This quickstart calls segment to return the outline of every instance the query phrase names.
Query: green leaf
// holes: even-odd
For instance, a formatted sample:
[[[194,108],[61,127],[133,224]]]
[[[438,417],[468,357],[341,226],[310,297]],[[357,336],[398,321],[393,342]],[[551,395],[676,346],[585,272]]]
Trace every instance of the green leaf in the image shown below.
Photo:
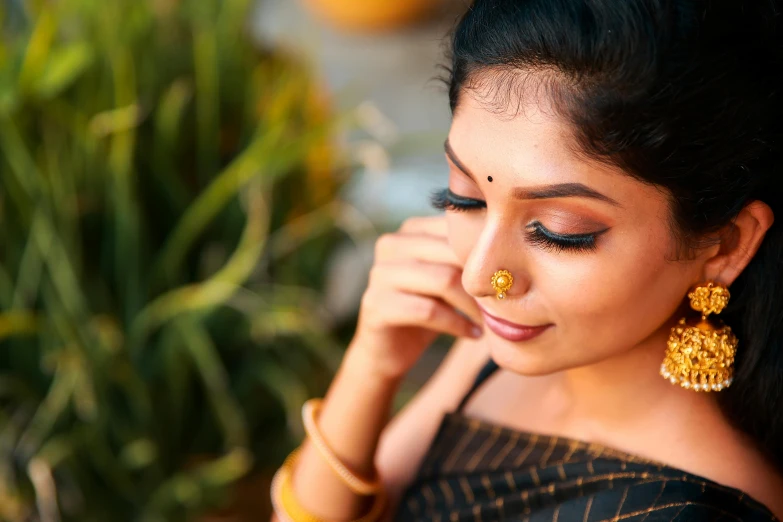
[[[218,136],[219,127],[220,91],[219,57],[214,29],[206,24],[201,23],[196,26],[193,37],[194,69],[196,83],[197,125],[198,123],[197,136],[198,168],[201,179],[207,179],[217,166]]]
[[[63,415],[71,399],[76,383],[76,374],[68,370],[69,363],[68,359],[69,355],[65,353],[59,358],[54,378],[45,398],[38,407],[27,428],[20,438],[19,447],[23,453],[30,456],[37,452],[39,448],[51,433],[57,420]]]
[[[0,76],[0,116],[12,113],[16,108],[18,104],[18,95],[12,83],[7,76]]]
[[[147,438],[141,438],[135,440],[123,448],[120,453],[120,458],[129,469],[141,469],[151,464],[157,456],[157,450],[154,442]]]
[[[276,462],[292,440],[302,434],[297,410],[314,389],[324,387],[339,353],[314,284],[281,286],[287,274],[309,273],[330,253],[337,208],[325,204],[344,180],[331,177],[333,154],[323,154],[334,124],[313,97],[315,84],[306,65],[284,51],[256,47],[244,32],[253,0],[12,0],[13,12],[0,8],[0,25],[7,29],[0,43],[0,306],[0,520],[189,521],[218,500],[256,462]],[[290,426],[283,425],[280,404],[287,408]]]
[[[36,83],[35,88],[37,94],[46,99],[54,97],[67,88],[91,65],[94,59],[94,53],[92,47],[86,42],[78,42],[56,50],[50,54],[46,68]]]
[[[33,92],[36,84],[45,68],[51,48],[56,36],[57,22],[54,9],[42,9],[36,21],[35,27],[26,47],[25,55],[19,78],[20,89],[26,93]]]
[[[263,251],[268,230],[269,213],[263,200],[260,190],[250,190],[248,194],[248,217],[239,244],[225,265],[205,282],[185,286],[167,292],[150,303],[139,313],[131,327],[131,352],[136,353],[151,330],[161,324],[186,312],[206,310],[225,303],[241,286],[249,278]]]
[[[285,409],[289,430],[300,438],[304,435],[299,413],[305,401],[309,398],[310,394],[306,385],[301,378],[286,367],[271,361],[269,361],[255,369],[263,386],[276,396]]]
[[[225,448],[238,447],[247,447],[249,443],[248,433],[243,411],[230,389],[230,378],[218,354],[217,349],[205,330],[193,319],[183,319],[178,322],[178,329],[183,341],[183,345],[192,358],[207,392],[207,396],[214,414],[219,421],[223,432]]]
[[[38,319],[34,313],[26,311],[13,311],[0,314],[0,341],[13,336],[20,335],[28,335],[36,333],[39,327]]]
[[[147,521],[158,520],[158,513],[171,511],[176,505],[184,505],[189,508],[190,503],[199,497],[203,489],[224,487],[233,483],[247,474],[253,464],[253,456],[246,448],[233,448],[226,453],[214,459],[199,465],[188,471],[180,472],[172,476],[155,491],[140,520]]]
[[[288,136],[288,141],[282,142],[287,126],[285,122],[275,122],[268,128],[260,128],[257,136],[241,155],[217,176],[187,210],[166,242],[153,271],[153,283],[165,280],[177,271],[194,241],[207,225],[243,187],[255,179],[260,179],[263,187],[269,186],[287,173],[303,156],[308,149],[317,139],[321,139],[331,127],[327,124],[317,125],[296,137]]]

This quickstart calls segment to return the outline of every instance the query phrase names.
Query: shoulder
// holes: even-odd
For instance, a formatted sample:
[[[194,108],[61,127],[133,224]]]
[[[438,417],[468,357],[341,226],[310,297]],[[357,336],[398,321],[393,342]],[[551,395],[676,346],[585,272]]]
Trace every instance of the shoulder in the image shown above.
[[[614,482],[598,481],[593,489],[583,485],[589,478],[584,478],[581,494],[560,503],[561,515],[568,515],[567,519],[612,520],[678,521],[699,522],[706,521],[780,522],[769,508],[741,491],[668,467],[653,468],[640,464],[628,464],[626,470],[645,469],[646,479],[627,480],[622,478],[623,473],[617,473]]]
[[[742,492],[743,499],[761,506],[761,503],[774,513],[779,519],[783,520],[783,476],[774,466],[759,450],[742,445],[736,453],[736,458],[726,459],[726,470],[720,482],[728,485]],[[740,466],[736,466],[737,461],[744,464]]]
[[[783,478],[772,462],[747,435],[735,429],[726,421],[724,430],[715,427],[715,437],[696,437],[689,446],[693,448],[696,444],[701,444],[700,452],[690,451],[691,455],[698,454],[693,462],[684,454],[680,454],[679,467],[698,477],[708,477],[714,485],[713,489],[724,488],[725,494],[738,496],[742,502],[766,507],[779,518],[783,519]]]

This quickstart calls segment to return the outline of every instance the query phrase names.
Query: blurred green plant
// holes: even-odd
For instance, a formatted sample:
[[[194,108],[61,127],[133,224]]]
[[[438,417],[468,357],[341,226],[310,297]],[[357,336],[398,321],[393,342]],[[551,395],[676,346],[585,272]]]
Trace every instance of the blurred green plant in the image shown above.
[[[247,36],[248,0],[10,0],[0,6],[0,283],[0,520],[154,521],[184,520],[222,503],[233,484],[252,470],[273,469],[301,437],[297,414],[304,399],[324,391],[342,354],[320,304],[325,260],[340,239],[337,193],[345,178],[328,141],[335,123],[322,92],[301,63],[276,49],[262,49]]]

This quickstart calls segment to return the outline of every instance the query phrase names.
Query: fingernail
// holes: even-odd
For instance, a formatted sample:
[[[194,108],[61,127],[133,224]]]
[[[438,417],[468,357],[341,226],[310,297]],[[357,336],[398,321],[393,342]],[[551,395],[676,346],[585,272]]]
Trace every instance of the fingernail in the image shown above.
[[[474,326],[471,330],[471,333],[473,337],[481,337],[483,334],[482,330],[478,326]]]

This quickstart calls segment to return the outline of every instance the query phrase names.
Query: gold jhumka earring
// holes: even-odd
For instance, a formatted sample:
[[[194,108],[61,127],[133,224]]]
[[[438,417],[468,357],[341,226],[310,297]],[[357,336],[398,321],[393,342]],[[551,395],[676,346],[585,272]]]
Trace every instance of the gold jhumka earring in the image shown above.
[[[507,289],[508,291],[513,284],[513,277],[509,271],[505,270],[499,270],[494,273],[491,279],[491,284],[497,293],[497,299],[501,300],[505,298]]]
[[[731,385],[733,378],[733,366],[738,340],[729,327],[716,319],[712,322],[707,320],[707,316],[712,313],[719,314],[728,304],[730,293],[726,287],[712,282],[700,285],[688,294],[691,307],[701,313],[701,319],[690,319],[682,318],[671,330],[664,359],[659,373],[673,384],[678,384],[684,388],[699,391],[719,391]]]

